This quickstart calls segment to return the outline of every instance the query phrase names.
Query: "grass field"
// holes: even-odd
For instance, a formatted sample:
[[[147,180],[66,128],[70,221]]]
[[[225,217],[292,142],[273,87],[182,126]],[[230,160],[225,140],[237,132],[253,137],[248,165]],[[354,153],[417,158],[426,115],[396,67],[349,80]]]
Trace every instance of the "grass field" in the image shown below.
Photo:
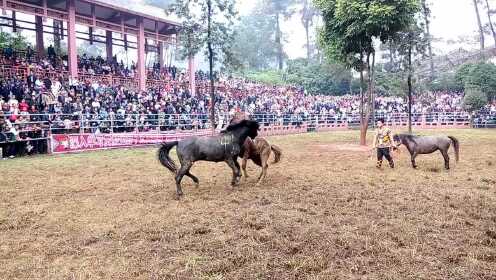
[[[234,190],[229,186],[231,173],[226,164],[197,163],[191,171],[201,179],[201,186],[196,189],[188,177],[184,179],[183,187],[185,195],[181,201],[174,200],[173,176],[155,159],[156,148],[105,151],[70,155],[48,156],[0,161],[0,279],[341,279],[496,279],[496,130],[453,130],[440,132],[458,137],[461,142],[461,161],[449,171],[444,170],[440,153],[418,157],[419,170],[411,169],[406,150],[397,156],[397,169],[376,170],[372,154],[354,146],[359,133],[352,131],[268,138],[284,149],[283,163],[270,167],[266,184],[254,186],[259,170],[249,163],[251,177]]]

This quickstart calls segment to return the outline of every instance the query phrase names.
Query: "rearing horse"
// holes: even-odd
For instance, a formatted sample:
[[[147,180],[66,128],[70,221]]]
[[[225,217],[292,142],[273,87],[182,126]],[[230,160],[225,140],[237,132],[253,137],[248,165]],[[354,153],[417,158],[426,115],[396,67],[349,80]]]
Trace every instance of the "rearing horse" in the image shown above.
[[[249,120],[244,120],[236,124],[228,126],[226,130],[215,136],[207,137],[199,137],[193,136],[178,142],[178,141],[162,144],[158,152],[158,159],[164,166],[176,175],[175,179],[176,183],[176,193],[178,197],[183,194],[181,186],[182,179],[185,175],[191,178],[198,187],[199,179],[189,172],[195,161],[226,162],[233,171],[233,175],[231,184],[234,186],[238,183],[241,176],[239,162],[238,164],[237,159],[240,154],[243,144],[248,137],[255,138],[258,134],[259,126],[258,122]],[[177,153],[181,166],[178,170],[173,160],[170,158],[169,153],[174,146],[177,146]]]
[[[458,139],[452,136],[416,136],[408,134],[397,134],[393,136],[393,140],[395,144],[395,147],[399,147],[402,144],[406,146],[411,155],[411,162],[413,168],[417,168],[415,160],[418,154],[429,154],[433,153],[438,150],[440,151],[443,156],[445,164],[445,168],[449,171],[450,167],[449,163],[450,159],[448,154],[448,150],[452,143],[454,148],[455,154],[455,158],[458,163],[459,159],[459,143]]]

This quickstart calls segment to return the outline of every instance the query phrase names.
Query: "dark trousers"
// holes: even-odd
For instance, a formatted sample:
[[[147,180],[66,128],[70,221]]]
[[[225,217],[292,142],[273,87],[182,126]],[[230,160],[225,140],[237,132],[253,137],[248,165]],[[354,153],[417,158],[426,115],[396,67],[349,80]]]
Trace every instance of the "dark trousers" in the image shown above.
[[[385,157],[388,161],[391,167],[394,167],[394,162],[390,154],[390,148],[388,147],[386,148],[377,148],[377,153],[378,167],[380,167],[382,163],[383,158]]]

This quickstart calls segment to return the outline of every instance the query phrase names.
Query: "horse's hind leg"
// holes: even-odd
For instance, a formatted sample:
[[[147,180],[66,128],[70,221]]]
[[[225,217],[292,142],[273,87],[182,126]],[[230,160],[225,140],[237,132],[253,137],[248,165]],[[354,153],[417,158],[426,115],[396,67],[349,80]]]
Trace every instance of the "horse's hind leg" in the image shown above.
[[[448,153],[448,151],[446,150],[440,150],[440,151],[443,156],[445,165],[445,169],[448,170],[450,169],[450,167],[449,163],[450,159]]]
[[[188,173],[190,168],[191,168],[192,164],[191,162],[182,162],[181,165],[180,169],[178,171],[175,179],[176,181],[176,192],[177,196],[179,196],[183,195],[182,189],[181,186],[181,182],[185,174],[186,175]]]
[[[257,184],[258,185],[266,178],[268,167],[268,162],[270,155],[270,149],[268,153],[262,153],[261,155],[262,171],[259,177]]]
[[[191,178],[194,182],[196,187],[200,187],[199,186],[200,183],[198,178],[189,172],[191,171],[189,169],[185,175]]]

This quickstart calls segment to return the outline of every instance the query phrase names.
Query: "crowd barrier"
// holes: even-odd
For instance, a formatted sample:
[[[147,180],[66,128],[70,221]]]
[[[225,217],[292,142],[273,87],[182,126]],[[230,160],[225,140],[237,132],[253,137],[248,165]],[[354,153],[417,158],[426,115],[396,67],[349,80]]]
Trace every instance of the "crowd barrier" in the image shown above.
[[[23,142],[29,145],[36,141],[45,140],[49,153],[62,153],[152,145],[164,142],[180,140],[193,135],[204,136],[212,134],[207,115],[158,115],[128,114],[119,118],[114,115],[104,117],[100,115],[78,114],[65,115],[61,114],[45,114],[24,116],[25,119],[37,119],[29,121],[13,122],[21,138],[15,142]],[[266,136],[283,135],[354,129],[358,129],[360,122],[358,116],[338,117],[331,115],[307,115],[303,114],[273,115],[252,115],[251,118],[257,120],[261,125],[260,136]],[[489,115],[476,119],[486,121],[474,123],[467,113],[458,113],[426,114],[412,116],[412,126],[417,129],[463,128],[476,127],[496,128],[496,116]],[[388,126],[398,131],[406,131],[408,124],[408,117],[404,114],[391,114],[386,116],[378,115],[374,119],[384,117]],[[226,120],[230,119],[230,115],[219,115],[217,132],[227,125]],[[372,126],[374,118],[371,118],[370,122]],[[38,132],[34,138],[34,132]]]

